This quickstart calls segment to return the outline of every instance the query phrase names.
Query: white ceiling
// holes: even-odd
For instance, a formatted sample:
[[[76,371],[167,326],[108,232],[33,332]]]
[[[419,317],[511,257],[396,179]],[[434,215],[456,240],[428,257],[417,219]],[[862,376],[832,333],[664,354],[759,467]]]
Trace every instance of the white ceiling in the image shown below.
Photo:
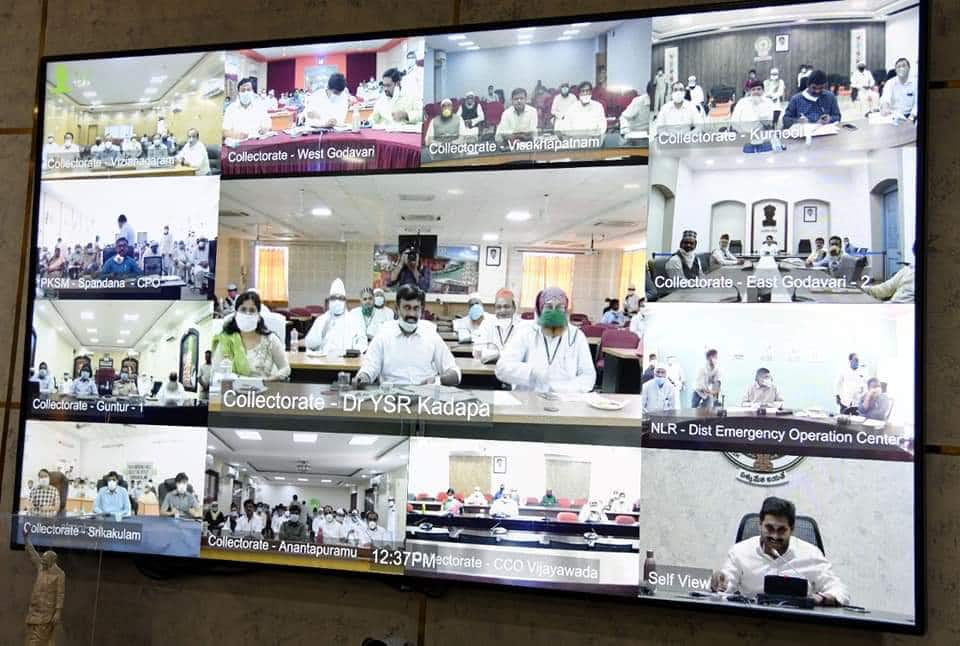
[[[184,321],[197,322],[211,315],[211,307],[207,302],[133,301],[100,301],[60,300],[38,302],[35,309],[35,327],[52,326],[78,349],[82,347],[92,351],[103,349],[132,349],[141,352],[151,345],[178,330]]]
[[[28,424],[28,432],[40,434],[58,432],[64,433],[80,441],[89,441],[95,437],[98,441],[124,439],[147,436],[166,436],[176,432],[197,433],[195,429],[188,430],[181,427],[141,426],[126,424],[103,424],[79,423],[30,420]]]
[[[530,36],[529,40],[535,44],[550,42],[555,42],[559,39],[571,40],[593,38],[614,28],[625,21],[606,21],[602,22],[580,23],[529,28],[519,28],[471,32],[461,32],[425,37],[427,48],[452,52],[468,49],[458,44],[469,41],[473,42],[475,47],[483,49],[518,46],[521,40],[520,36]],[[465,39],[452,40],[450,36],[466,35]],[[579,33],[565,35],[564,31],[575,31]]]
[[[304,56],[323,56],[338,53],[353,53],[369,51],[375,51],[390,43],[392,39],[374,39],[376,40],[349,41],[329,43],[257,48],[250,50],[270,61],[294,58]]]
[[[700,150],[668,155],[680,158],[685,166],[693,170],[726,171],[734,171],[753,169],[766,172],[796,168],[815,168],[827,173],[829,169],[849,168],[869,163],[868,153],[851,151],[841,155],[835,150],[806,149],[800,145],[794,145],[786,150],[778,153],[748,154],[723,154],[719,151]]]
[[[370,476],[387,472],[406,465],[408,461],[408,441],[403,437],[391,435],[373,436],[355,436],[350,434],[318,433],[316,443],[294,442],[294,431],[259,431],[262,440],[243,440],[238,437],[235,429],[211,428],[208,437],[208,452],[224,462],[245,470],[248,475],[260,475],[266,482],[296,486],[327,487],[366,485]],[[371,445],[349,445],[352,437],[376,438]],[[305,460],[309,466],[305,471],[300,471],[297,464]]]
[[[480,244],[485,233],[499,234],[501,243],[541,246],[549,241],[589,243],[591,233],[596,234],[598,247],[623,247],[644,242],[647,201],[647,167],[622,166],[573,169],[551,169],[363,177],[305,178],[230,181],[222,183],[220,235],[254,239],[259,231],[261,240],[322,241],[356,241],[379,242],[395,240],[399,233],[438,234],[440,244]],[[532,217],[524,222],[507,221],[505,215],[515,209],[529,212]],[[406,223],[400,218],[412,216],[440,216],[440,222]],[[316,206],[332,209],[332,216],[318,218],[310,213]],[[597,226],[597,222],[630,222],[630,226]]]
[[[199,69],[198,65],[205,56],[219,63],[222,76],[223,62],[216,53],[182,53],[164,55],[82,60],[49,63],[47,67],[48,97],[57,96],[51,92],[62,78],[65,69],[68,90],[64,94],[81,106],[87,106],[138,103],[140,98],[151,99],[144,105],[160,101],[185,75],[194,74],[190,78],[196,78],[198,87],[209,77],[209,69]],[[153,77],[166,77],[156,82],[150,83]],[[145,93],[148,88],[156,89],[154,93]],[[85,96],[94,91],[96,96]]]
[[[801,20],[819,21],[864,19],[868,20],[877,19],[881,20],[890,13],[906,6],[915,5],[917,0],[843,0],[808,4],[780,5],[736,10],[681,14],[653,18],[653,35],[656,40],[661,41],[695,34],[699,35],[720,30],[756,27],[766,25],[782,25]]]

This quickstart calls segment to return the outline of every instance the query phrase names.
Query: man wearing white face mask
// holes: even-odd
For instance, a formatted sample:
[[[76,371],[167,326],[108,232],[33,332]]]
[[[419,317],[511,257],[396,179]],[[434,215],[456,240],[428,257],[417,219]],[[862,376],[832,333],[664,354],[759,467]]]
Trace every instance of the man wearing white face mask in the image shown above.
[[[304,339],[307,350],[327,357],[343,357],[347,349],[365,351],[367,347],[367,336],[357,317],[347,314],[345,288],[342,280],[338,278],[331,283],[328,302],[329,310],[316,319]]]
[[[231,103],[224,113],[223,134],[227,138],[243,140],[253,138],[268,132],[271,128],[271,120],[264,101],[259,100],[253,88],[254,78],[248,77],[239,80],[237,100]]]
[[[202,508],[196,496],[188,490],[189,478],[185,473],[181,472],[175,478],[175,490],[168,492],[165,496],[160,508],[161,515],[174,517],[199,518],[202,514]]]
[[[705,94],[703,88],[698,84],[696,76],[692,75],[688,77],[687,90],[689,94],[691,103],[700,110],[704,110],[705,102]]]
[[[568,83],[562,83],[559,89],[559,93],[553,99],[551,106],[551,113],[557,122],[573,107],[577,104],[578,98],[570,93],[570,87]]]
[[[582,523],[595,523],[607,521],[601,506],[601,501],[597,499],[592,499],[589,504],[582,507],[578,515],[578,521]]]
[[[777,407],[783,405],[783,398],[775,385],[768,369],[762,367],[757,370],[755,380],[747,389],[743,401],[744,405],[752,404],[771,405]]]
[[[34,381],[38,384],[38,389],[41,394],[47,394],[52,393],[55,389],[55,385],[54,380],[45,362],[40,362],[38,366],[36,377],[31,380]]]
[[[187,132],[187,139],[186,143],[177,155],[177,161],[182,165],[189,166],[195,169],[195,175],[210,175],[209,159],[205,145],[200,141],[198,129],[194,128],[190,128]]]
[[[685,88],[682,82],[676,82],[673,86],[669,102],[664,104],[657,116],[656,123],[659,128],[693,129],[700,126],[702,122],[702,115],[692,102],[685,99]]]
[[[464,343],[477,343],[481,338],[480,333],[483,323],[492,318],[489,314],[485,312],[479,293],[474,292],[469,295],[468,300],[468,311],[466,315],[454,320],[453,324],[453,328],[457,333],[459,342]]]
[[[92,375],[90,367],[85,365],[80,368],[80,374],[79,378],[73,381],[71,387],[71,394],[76,397],[90,397],[98,395],[97,385],[91,377]]]
[[[50,485],[50,474],[48,470],[44,469],[40,469],[38,473],[38,484],[29,492],[30,510],[31,514],[46,516],[52,516],[58,513],[60,509],[61,498],[58,489]]]
[[[771,68],[768,78],[763,81],[764,96],[777,105],[784,101],[786,89],[784,80],[780,77],[778,68]]]
[[[143,153],[142,147],[138,141],[129,137],[125,137],[121,145],[121,151],[124,157],[128,159],[135,159],[140,157]]]
[[[737,101],[732,114],[731,120],[737,130],[747,132],[758,127],[767,127],[772,123],[775,106],[771,100],[764,96],[763,84],[758,80],[751,80],[747,82],[747,95]]]
[[[438,381],[443,385],[454,386],[460,383],[461,373],[449,349],[436,331],[436,326],[428,321],[422,321],[421,317],[425,303],[425,293],[415,285],[405,284],[397,289],[398,320],[383,324],[380,331],[370,344],[364,357],[361,368],[354,379],[354,385],[371,384],[379,378],[382,383],[411,384],[432,384]]]
[[[494,306],[495,316],[485,318],[481,326],[477,339],[474,343],[474,357],[479,359],[484,363],[493,363],[497,361],[503,348],[507,343],[524,325],[517,313],[516,298],[511,290],[503,288],[496,293]]]
[[[592,98],[593,85],[589,82],[583,82],[578,88],[578,99],[576,103],[568,108],[561,117],[554,125],[555,132],[559,134],[574,137],[602,137],[606,131],[607,126],[605,110],[602,104]]]
[[[61,147],[56,143],[53,135],[48,135],[42,151],[42,160],[45,167],[46,166],[50,155],[55,155],[61,151]]]
[[[915,80],[910,78],[910,62],[905,58],[899,58],[895,64],[896,77],[888,80],[884,86],[880,103],[880,110],[882,115],[894,114],[900,117],[905,117],[915,122],[918,112],[918,92]]]
[[[642,413],[649,413],[661,411],[679,409],[679,398],[678,391],[675,387],[667,378],[667,370],[665,366],[657,366],[654,370],[654,378],[644,383],[641,391]]]
[[[388,529],[379,525],[379,515],[374,511],[369,511],[366,516],[366,525],[360,538],[360,543],[361,547],[381,547],[389,545],[393,540],[392,536]]]
[[[382,325],[394,319],[393,311],[385,306],[385,298],[383,290],[378,288],[363,287],[360,292],[361,306],[350,311],[350,316],[356,319],[356,323],[365,333],[368,341],[373,339],[379,331]]]
[[[322,514],[314,519],[313,528],[318,543],[329,544],[339,544],[345,539],[346,533],[342,523],[337,522],[334,510],[332,506],[328,505],[322,509]]]

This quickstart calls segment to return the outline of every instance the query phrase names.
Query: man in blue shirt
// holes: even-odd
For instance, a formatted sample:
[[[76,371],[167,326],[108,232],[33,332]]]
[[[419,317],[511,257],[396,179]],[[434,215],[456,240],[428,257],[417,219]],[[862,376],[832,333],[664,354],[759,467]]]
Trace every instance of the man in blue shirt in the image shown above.
[[[808,76],[806,89],[792,97],[784,113],[782,122],[784,128],[789,128],[803,118],[810,123],[825,124],[838,122],[842,119],[836,96],[826,88],[827,82],[826,74],[821,70],[816,70]]]
[[[119,476],[115,471],[111,471],[106,478],[107,485],[99,490],[95,499],[93,510],[95,514],[105,514],[114,515],[119,513],[124,517],[131,515],[131,509],[129,495],[126,489],[118,484]]]
[[[123,237],[118,237],[115,243],[115,247],[116,255],[108,259],[103,265],[101,269],[101,274],[105,277],[114,276],[118,277],[139,276],[141,272],[136,262],[132,257],[128,256],[128,241]]]

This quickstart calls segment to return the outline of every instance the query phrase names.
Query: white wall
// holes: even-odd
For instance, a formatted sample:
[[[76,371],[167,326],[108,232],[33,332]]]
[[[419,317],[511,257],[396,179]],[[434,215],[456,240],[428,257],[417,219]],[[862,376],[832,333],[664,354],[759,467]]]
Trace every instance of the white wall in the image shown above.
[[[153,375],[155,379],[164,380],[171,371],[178,371],[179,365],[180,340],[182,335],[192,328],[197,329],[199,334],[199,346],[198,361],[201,366],[204,359],[204,352],[211,348],[212,334],[211,328],[212,322],[212,317],[206,317],[200,323],[195,322],[195,317],[191,316],[169,329],[163,338],[174,337],[169,341],[161,340],[156,345],[135,348],[140,351],[140,372],[149,375]]]
[[[607,500],[614,489],[626,491],[628,500],[639,498],[641,449],[627,448],[534,443],[466,440],[450,440],[438,438],[413,438],[411,442],[408,491],[413,494],[423,492],[435,495],[449,487],[450,454],[505,456],[507,468],[506,474],[493,474],[491,460],[491,479],[493,494],[504,483],[508,489],[516,488],[522,502],[528,497],[543,497],[546,487],[546,458],[551,457],[568,456],[573,460],[591,463],[590,496]],[[557,486],[559,497],[562,492]]]
[[[538,79],[548,87],[558,87],[561,82],[596,81],[595,39],[581,39],[569,41],[465,51],[448,50],[444,78],[447,96],[461,97],[468,91],[473,91],[482,96],[486,96],[487,85],[493,84],[497,89],[503,89],[508,103],[511,91],[518,87],[526,89],[530,100]],[[425,97],[427,102],[440,100],[445,97]],[[650,69],[647,64],[639,73]]]
[[[695,378],[703,365],[705,350],[718,349],[723,394],[728,406],[740,403],[758,368],[765,367],[770,370],[787,406],[795,410],[812,407],[835,412],[835,384],[841,370],[846,366],[849,353],[856,352],[868,373],[888,383],[888,393],[894,400],[891,422],[912,425],[914,360],[912,325],[913,305],[891,306],[833,304],[821,307],[790,304],[714,304],[709,309],[709,325],[705,324],[703,305],[692,304],[650,304],[644,341],[645,351],[656,353],[659,357],[676,356],[687,385],[682,394],[682,402],[688,407]]]
[[[649,19],[628,20],[619,26],[607,32],[607,87],[612,88],[620,86],[636,90],[641,93],[645,92],[651,69],[651,29],[652,21]]]
[[[893,69],[896,59],[903,57],[908,59],[911,63],[911,77],[916,78],[919,65],[919,8],[915,7],[897,14],[888,18],[885,23],[885,69]]]
[[[280,504],[288,505],[295,493],[299,500],[307,500],[311,514],[314,506],[320,507],[330,504],[334,509],[341,508],[349,509],[351,489],[340,487],[300,486],[304,483],[295,483],[285,484],[272,482],[270,483],[261,483],[257,489],[257,502],[267,502],[271,507]]]
[[[762,487],[747,485],[735,480],[738,470],[722,453],[649,449],[644,451],[640,528],[641,550],[653,549],[657,564],[718,569],[723,563],[727,551],[734,542],[740,520],[745,514],[758,512],[765,496],[785,497],[796,505],[798,515],[813,516],[819,525],[827,558],[831,561],[836,575],[849,587],[852,604],[889,612],[913,613],[913,468],[910,463],[818,458],[807,458],[788,473],[788,482],[782,486]]]

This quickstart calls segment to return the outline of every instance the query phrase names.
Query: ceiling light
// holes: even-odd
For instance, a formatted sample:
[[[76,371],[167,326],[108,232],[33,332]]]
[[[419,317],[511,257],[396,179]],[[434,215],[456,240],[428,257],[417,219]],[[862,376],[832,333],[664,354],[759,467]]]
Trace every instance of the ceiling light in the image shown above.
[[[124,345],[126,342],[126,340],[122,339],[118,339],[114,342],[119,345]]]
[[[86,328],[86,332],[92,334],[96,334],[98,331],[98,329],[96,328]]]
[[[349,440],[348,444],[356,446],[369,446],[374,444],[378,440],[378,436],[374,435],[355,435]]]
[[[801,163],[805,163],[806,161],[806,157],[801,155],[801,156],[798,157],[798,162]]]
[[[147,87],[143,92],[143,94],[148,95],[156,94],[158,91],[157,89],[152,87]]]
[[[521,28],[518,28],[517,31],[522,32],[529,32],[533,31],[537,28],[535,27],[525,27]]]
[[[571,40],[571,38],[567,36],[562,36],[557,39],[559,41],[567,41]]]
[[[454,41],[465,40],[466,36],[463,34],[455,34],[447,36],[449,40]]]
[[[514,210],[506,213],[506,219],[516,222],[521,222],[530,219],[531,215],[528,211]]]
[[[85,91],[83,92],[83,96],[88,98],[92,98],[97,96],[97,92],[92,90],[88,90],[90,91]]]
[[[81,311],[80,316],[81,320],[93,320],[95,316],[93,311]]]
[[[285,481],[285,477],[281,476],[277,476],[273,479],[275,480],[280,481]]]
[[[128,313],[123,315],[123,319],[126,321],[136,321],[138,320],[140,315],[138,314],[130,314]]]
[[[465,192],[461,189],[457,188],[451,188],[447,190],[447,193],[451,195],[461,195]]]
[[[470,47],[465,48],[466,51],[473,51],[481,49],[479,48],[481,47],[475,45]]]
[[[208,450],[212,450],[210,451],[216,450],[216,447],[212,445],[208,445]]]
[[[298,476],[297,481],[302,482],[308,482],[310,481],[306,478],[299,478]]]
[[[773,157],[769,157],[765,160],[767,164],[771,164],[775,163],[775,158]]]
[[[494,242],[499,239],[499,235],[496,233],[483,233],[482,239],[487,242]]]
[[[57,331],[62,332],[64,331],[64,327],[62,326],[57,326]]]
[[[722,26],[718,29],[721,31],[727,31],[731,28],[728,26]]]
[[[473,46],[475,43],[472,41],[464,41],[456,43],[461,47],[466,47]]]
[[[154,84],[158,84],[163,82],[167,77],[167,75],[158,75],[150,78],[149,83]]]
[[[633,190],[641,188],[641,185],[636,183],[628,183],[623,185],[623,188],[629,190]]]
[[[590,25],[592,23],[588,22],[582,22],[578,23],[574,23],[570,26],[575,27],[585,27]]]
[[[321,483],[326,484],[332,483],[332,480],[328,479],[323,479],[322,478]]]
[[[293,441],[296,443],[315,443],[318,438],[318,433],[299,433],[295,432],[293,435]]]
[[[740,165],[744,164],[744,158],[740,157],[735,160],[736,163]]]
[[[190,82],[191,85],[196,85],[197,83],[197,79],[193,78],[195,79],[191,79]]]
[[[260,441],[262,438],[258,431],[236,430],[235,432],[238,438],[242,440],[249,440]]]
[[[808,19],[804,18],[800,18],[795,21],[798,23],[806,23]]]
[[[575,35],[579,33],[579,29],[568,29],[570,30],[565,30],[563,33],[564,36],[570,36]]]
[[[91,344],[94,344],[99,343],[99,338],[91,338],[90,341]]]
[[[710,166],[714,165],[715,161],[712,159],[708,159],[704,161],[706,165]]]
[[[531,43],[531,41],[527,40],[520,40],[522,41],[518,41],[517,45],[521,46],[526,45],[530,45]]]
[[[323,217],[327,217],[332,215],[332,210],[326,207],[316,207],[311,210],[311,214],[314,216]]]

